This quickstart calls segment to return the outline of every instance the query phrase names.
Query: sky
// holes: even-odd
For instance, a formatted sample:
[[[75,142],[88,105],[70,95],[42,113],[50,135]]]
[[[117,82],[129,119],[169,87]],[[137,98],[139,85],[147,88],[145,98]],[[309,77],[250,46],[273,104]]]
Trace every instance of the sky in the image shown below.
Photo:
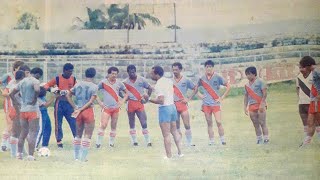
[[[95,8],[99,8],[102,4],[121,3],[131,2],[131,11],[147,12],[152,14],[160,19],[163,24],[159,27],[149,26],[146,28],[162,28],[174,24],[173,11],[173,2],[176,2],[177,25],[183,28],[219,28],[250,24],[262,24],[276,21],[295,20],[320,20],[320,0],[254,0],[178,0],[174,1],[170,0],[114,0],[0,0],[0,21],[1,23],[0,30],[10,30],[15,26],[19,17],[25,12],[30,12],[39,18],[39,25],[41,30],[60,31],[69,30],[72,25],[74,18],[78,17],[83,20],[89,19],[86,12],[86,7]]]

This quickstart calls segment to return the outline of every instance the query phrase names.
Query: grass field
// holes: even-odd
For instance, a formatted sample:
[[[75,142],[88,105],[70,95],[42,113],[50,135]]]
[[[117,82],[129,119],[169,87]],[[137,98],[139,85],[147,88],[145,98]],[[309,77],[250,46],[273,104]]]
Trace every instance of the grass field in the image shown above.
[[[146,109],[149,118],[148,123],[153,142],[153,148],[145,148],[139,125],[137,129],[140,147],[130,147],[127,118],[123,109],[119,119],[115,148],[106,148],[107,138],[105,138],[103,149],[94,149],[95,135],[89,153],[88,162],[84,163],[75,162],[73,158],[72,139],[68,125],[64,120],[64,140],[65,148],[61,150],[56,149],[54,133],[50,140],[51,158],[37,158],[36,162],[21,161],[9,158],[9,152],[0,153],[0,179],[110,179],[320,179],[320,144],[318,139],[314,138],[310,146],[298,149],[303,137],[302,124],[297,111],[297,100],[293,85],[288,84],[271,86],[268,97],[269,107],[267,113],[267,119],[270,135],[270,145],[257,145],[253,126],[250,120],[242,111],[242,96],[229,97],[223,103],[223,123],[225,130],[227,142],[227,146],[217,145],[208,147],[208,138],[205,120],[200,110],[200,101],[194,101],[190,104],[192,123],[193,137],[196,147],[183,147],[184,158],[169,160],[163,160],[165,154],[160,130],[157,118],[157,106],[147,104]],[[3,112],[0,113],[0,130],[4,129]],[[100,113],[96,109],[96,116],[99,120]],[[52,108],[50,108],[50,115],[53,123]],[[217,141],[217,128],[215,127],[215,136]],[[97,127],[100,121],[96,121]]]

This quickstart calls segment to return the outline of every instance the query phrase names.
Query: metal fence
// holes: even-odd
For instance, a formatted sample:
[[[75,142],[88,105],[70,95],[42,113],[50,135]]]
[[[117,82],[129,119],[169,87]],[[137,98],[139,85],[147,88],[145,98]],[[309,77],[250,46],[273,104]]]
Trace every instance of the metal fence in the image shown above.
[[[127,77],[126,66],[133,63],[137,68],[138,74],[149,79],[149,72],[154,65],[159,65],[164,68],[166,77],[172,77],[171,70],[171,64],[177,61],[181,62],[184,67],[184,74],[195,81],[203,72],[204,68],[203,63],[208,59],[195,57],[194,55],[185,55],[185,58],[181,59],[120,59],[110,58],[110,56],[100,55],[59,56],[56,56],[38,56],[34,57],[16,56],[0,56],[0,75],[11,71],[13,62],[17,60],[21,60],[31,67],[39,67],[43,69],[44,73],[42,81],[46,82],[62,72],[63,66],[67,62],[71,63],[75,66],[74,71],[74,75],[80,80],[84,77],[84,73],[87,68],[92,67],[96,68],[97,72],[96,80],[102,80],[107,74],[107,69],[111,66],[116,66],[120,70],[118,78],[123,79]],[[241,81],[245,78],[243,74],[245,68],[253,65],[257,67],[259,71],[259,75],[266,80],[272,82],[293,79],[298,72],[297,64],[301,57],[308,55],[315,57],[316,60],[320,60],[320,51],[288,51],[290,52],[285,52],[265,54],[235,57],[215,58],[212,60],[216,63],[215,70],[229,80],[233,86],[239,86]]]

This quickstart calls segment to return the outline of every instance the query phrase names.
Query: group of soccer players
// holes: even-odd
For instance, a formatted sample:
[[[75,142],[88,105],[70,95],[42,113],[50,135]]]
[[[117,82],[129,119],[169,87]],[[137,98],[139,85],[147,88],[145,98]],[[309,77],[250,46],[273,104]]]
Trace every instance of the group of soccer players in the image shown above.
[[[202,110],[205,116],[209,138],[209,145],[214,145],[213,115],[217,126],[221,144],[226,145],[221,116],[221,103],[230,91],[230,84],[213,70],[214,64],[210,59],[204,63],[205,73],[196,83],[182,75],[183,68],[181,63],[177,62],[172,64],[173,79],[163,78],[164,70],[159,66],[154,66],[150,73],[151,79],[157,82],[153,87],[144,77],[137,75],[135,66],[130,64],[127,68],[128,78],[122,82],[116,78],[120,70],[116,67],[109,67],[106,78],[95,85],[94,80],[97,71],[93,68],[85,69],[85,80],[79,81],[72,75],[74,67],[71,63],[66,63],[63,68],[63,73],[41,86],[39,80],[43,74],[40,68],[31,69],[21,61],[16,61],[13,65],[13,72],[3,76],[1,83],[6,86],[2,93],[5,98],[4,106],[7,127],[3,133],[1,146],[3,151],[10,147],[12,157],[23,158],[24,142],[27,137],[28,144],[28,153],[27,160],[34,160],[34,152],[42,138],[42,146],[47,148],[51,133],[51,122],[46,108],[55,100],[54,108],[55,132],[58,148],[63,148],[62,138],[63,140],[62,124],[63,116],[68,121],[73,136],[74,154],[75,160],[86,161],[95,125],[95,119],[93,106],[96,101],[101,108],[101,114],[100,125],[97,131],[96,148],[100,148],[103,142],[105,131],[110,121],[111,130],[109,134],[109,146],[114,148],[117,129],[117,123],[121,106],[125,103],[129,122],[131,141],[132,146],[138,146],[137,134],[135,126],[135,116],[139,118],[146,146],[152,146],[147,124],[147,116],[143,105],[149,102],[159,104],[159,123],[163,137],[166,154],[166,158],[172,158],[170,133],[172,134],[178,150],[178,157],[182,157],[181,146],[182,132],[180,126],[180,116],[185,128],[186,141],[188,146],[194,146],[192,139],[192,134],[188,109],[188,102],[197,94],[202,100]],[[249,82],[245,85],[244,108],[245,114],[250,116],[257,136],[257,144],[269,143],[269,135],[266,123],[266,109],[267,85],[257,77],[257,69],[252,66],[244,70]],[[309,128],[305,127],[307,134],[303,144],[309,143],[315,130],[315,122],[319,122],[319,103],[320,79],[316,79],[320,76],[314,69],[315,61],[310,57],[304,57],[300,62],[300,69],[305,79],[313,71],[314,77],[311,92],[311,106],[299,106],[299,111],[305,123],[307,115]],[[53,94],[51,99],[47,101],[45,97],[47,90]],[[304,91],[305,87],[301,84],[299,80],[299,92]],[[221,85],[227,88],[221,96],[220,92]],[[98,91],[102,96],[101,100],[98,95]],[[320,134],[319,125],[316,131]],[[153,93],[155,98],[150,98]]]

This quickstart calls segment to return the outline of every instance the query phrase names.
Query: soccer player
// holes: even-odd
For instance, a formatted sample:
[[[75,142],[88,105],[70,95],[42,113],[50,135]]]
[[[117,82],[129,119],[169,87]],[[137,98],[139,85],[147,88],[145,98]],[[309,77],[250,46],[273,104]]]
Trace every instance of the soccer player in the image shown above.
[[[35,148],[36,140],[37,135],[39,127],[39,116],[38,111],[39,108],[37,102],[38,95],[40,91],[40,83],[38,79],[43,75],[42,69],[38,68],[32,68],[30,76],[26,77],[21,81],[19,83],[13,90],[10,94],[12,101],[16,111],[20,111],[20,118],[21,132],[19,137],[18,146],[18,159],[22,159],[22,152],[24,145],[24,141],[28,135],[28,151],[29,151],[27,159],[31,161],[35,160],[34,156],[33,156]],[[19,105],[14,95],[20,91],[22,102],[20,110]]]
[[[8,109],[10,103],[10,97],[6,96],[4,99],[3,103],[3,107],[5,115],[6,127],[3,132],[2,135],[1,149],[2,151],[6,151],[8,149],[9,145],[9,138],[11,133],[12,127],[12,120],[9,118],[9,114]],[[1,92],[3,93],[5,88],[9,83],[10,81],[15,79],[15,74],[24,63],[25,62],[19,61],[15,61],[13,64],[12,70],[13,71],[3,75],[0,80],[0,86],[1,84],[4,89],[0,88]]]
[[[312,71],[311,67],[313,62],[310,63],[308,59],[304,58],[302,58],[299,63],[299,68],[300,72],[296,79],[296,89],[299,100],[299,112],[304,128],[303,127],[304,135],[304,139],[307,135],[308,127],[307,125],[308,113],[310,102],[310,95],[312,83]]]
[[[255,67],[248,67],[245,71],[246,76],[249,81],[245,86],[244,105],[244,111],[246,115],[249,115],[255,129],[257,140],[257,144],[261,144],[263,143],[267,144],[269,141],[269,135],[267,126],[266,121],[266,107],[267,87],[266,85],[261,79],[257,78],[257,71]],[[262,135],[263,133],[263,137],[262,139]]]
[[[97,149],[101,147],[102,139],[103,141],[104,132],[108,124],[110,117],[111,119],[111,131],[109,137],[109,147],[114,147],[114,143],[116,135],[117,121],[118,121],[119,111],[121,106],[127,99],[128,98],[127,91],[124,84],[116,79],[119,72],[118,68],[114,67],[110,67],[107,72],[108,72],[108,74],[107,78],[101,81],[98,85],[98,89],[102,91],[103,97],[103,103],[97,96],[97,100],[102,110],[100,126],[98,130],[96,145]],[[120,100],[119,96],[120,92],[124,92],[124,98]]]
[[[85,72],[86,77],[84,81],[77,82],[75,86],[69,90],[67,97],[69,102],[75,110],[72,115],[76,118],[76,129],[77,127],[76,136],[73,141],[74,147],[74,156],[76,160],[87,161],[87,157],[89,146],[90,148],[91,139],[95,124],[93,104],[97,96],[98,86],[92,82],[96,74],[96,70],[93,68],[88,68]],[[75,97],[75,104],[71,98],[73,94]],[[83,132],[85,137],[82,139]]]
[[[57,97],[55,103],[54,107],[55,129],[55,134],[58,148],[63,148],[62,138],[63,140],[62,123],[63,118],[64,116],[69,124],[73,137],[75,137],[76,133],[76,120],[71,115],[74,111],[72,107],[68,101],[67,100],[66,96],[62,94],[61,96]],[[62,90],[70,90],[76,83],[76,78],[72,75],[74,67],[71,63],[66,63],[63,67],[63,73],[57,76],[48,82],[44,87],[48,90],[53,87],[56,86],[59,88],[58,92]]]
[[[134,65],[130,65],[128,66],[127,67],[127,72],[129,76],[123,83],[128,91],[127,111],[129,122],[130,129],[131,141],[134,146],[138,146],[138,145],[135,126],[135,116],[136,114],[139,119],[142,127],[142,133],[144,136],[147,146],[152,146],[149,134],[147,127],[147,118],[143,103],[147,102],[152,92],[152,89],[150,85],[146,80],[146,79],[140,76],[137,76],[136,72],[136,68]],[[145,94],[145,88],[149,91]]]
[[[178,113],[177,128],[178,132],[182,137],[182,133],[180,127],[180,115],[182,119],[184,124],[185,130],[186,128],[185,134],[188,146],[195,146],[192,142],[192,134],[190,124],[190,118],[188,108],[188,103],[198,91],[198,89],[196,85],[189,79],[188,78],[181,75],[181,72],[183,68],[181,63],[177,62],[176,62],[172,64],[172,70],[174,75],[173,79],[174,95],[174,102]],[[187,93],[188,89],[192,90],[192,94],[188,97],[187,98]]]
[[[307,124],[308,126],[307,135],[304,140],[302,144],[299,146],[302,146],[310,144],[310,143],[315,131],[317,131],[318,137],[320,138],[320,87],[320,70],[314,66],[316,65],[314,58],[313,60],[313,58],[309,56],[304,56],[300,62],[300,65],[305,67],[307,66],[311,66],[312,74],[312,83],[310,95],[310,107],[309,105]]]
[[[176,128],[176,122],[178,118],[176,108],[174,104],[173,97],[174,92],[173,87],[173,82],[169,79],[163,77],[164,71],[162,67],[158,66],[154,66],[151,72],[151,76],[152,80],[156,81],[156,84],[154,88],[156,98],[150,99],[149,101],[156,104],[159,104],[159,123],[162,133],[164,140],[164,144],[166,152],[166,158],[172,158],[171,145],[171,140],[170,133],[172,134],[178,151],[178,157],[182,157],[183,155],[181,151],[181,137]]]
[[[18,140],[20,133],[20,111],[16,111],[12,103],[11,99],[9,95],[10,93],[25,76],[25,72],[20,70],[18,70],[15,74],[15,79],[10,81],[3,93],[3,96],[7,98],[8,97],[10,98],[10,102],[8,105],[8,113],[9,117],[12,122],[12,128],[11,132],[10,143],[11,157],[16,157],[17,153],[17,148]],[[21,98],[19,93],[18,92],[15,96],[19,104],[21,104]]]
[[[226,97],[230,90],[230,86],[222,77],[215,73],[213,69],[214,65],[214,61],[209,60],[204,63],[205,69],[205,75],[203,75],[200,79],[198,83],[198,87],[202,87],[203,91],[204,94],[200,93],[198,93],[199,97],[203,100],[202,106],[202,110],[204,113],[207,122],[209,139],[209,145],[214,145],[214,134],[213,127],[212,114],[214,115],[215,119],[217,125],[221,143],[222,145],[226,145],[226,143],[224,135],[224,130],[222,125],[221,114],[221,104],[222,100]],[[221,97],[219,91],[221,85],[226,86],[226,91]]]
[[[58,95],[54,94],[53,94],[49,100],[47,102],[46,95],[46,90],[42,85],[40,88],[40,91],[38,99],[38,104],[40,109],[42,123],[40,123],[40,130],[37,138],[36,147],[38,148],[40,144],[40,143],[42,139],[42,147],[48,147],[49,141],[51,136],[51,132],[52,130],[50,117],[49,117],[47,108],[54,102],[55,98]]]

